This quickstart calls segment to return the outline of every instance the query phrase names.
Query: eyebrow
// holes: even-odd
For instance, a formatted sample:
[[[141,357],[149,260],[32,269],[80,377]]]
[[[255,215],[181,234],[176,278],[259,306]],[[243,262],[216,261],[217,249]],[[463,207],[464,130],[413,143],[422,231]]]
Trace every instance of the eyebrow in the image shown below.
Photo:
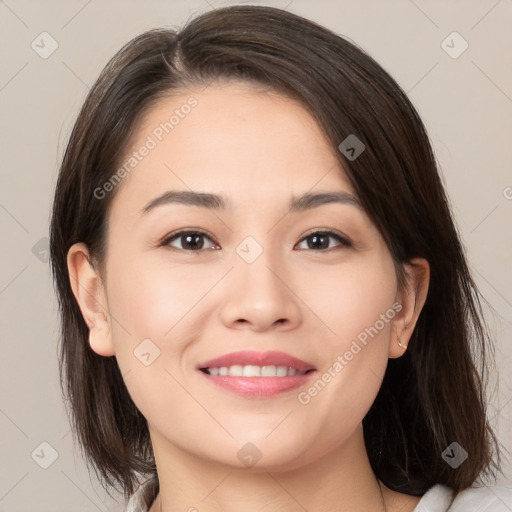
[[[290,207],[290,212],[300,212],[326,204],[333,203],[338,203],[357,207],[361,209],[360,203],[358,199],[349,193],[342,191],[337,191],[335,192],[325,192],[313,194],[307,193],[299,197],[294,197],[291,202]]]
[[[202,207],[215,210],[226,209],[227,202],[220,196],[215,194],[190,191],[169,191],[152,200],[142,209],[141,213],[147,213],[160,206],[174,203]]]
[[[229,202],[219,195],[208,193],[189,191],[181,191],[171,190],[152,200],[141,210],[141,214],[146,214],[158,207],[170,204],[181,204],[200,207],[217,210],[225,210]],[[334,191],[336,192],[307,193],[298,197],[293,197],[289,208],[291,212],[297,213],[331,203],[338,203],[353,206],[361,209],[361,205],[358,199],[349,193],[342,191]]]

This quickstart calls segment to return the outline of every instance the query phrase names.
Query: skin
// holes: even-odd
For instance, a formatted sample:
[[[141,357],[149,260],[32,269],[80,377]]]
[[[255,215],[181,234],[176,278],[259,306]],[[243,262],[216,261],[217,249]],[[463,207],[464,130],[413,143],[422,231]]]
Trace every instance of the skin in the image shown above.
[[[334,190],[356,195],[323,133],[310,115],[295,101],[245,83],[217,83],[203,90],[181,91],[161,101],[141,120],[126,155],[141,147],[156,126],[193,96],[199,104],[118,184],[108,217],[108,244],[103,273],[89,263],[87,246],[77,243],[67,253],[71,285],[90,330],[90,348],[102,356],[115,355],[133,400],[148,421],[162,492],[151,510],[252,511],[383,510],[381,491],[369,464],[363,440],[362,420],[377,395],[389,359],[402,356],[408,343],[428,291],[429,263],[417,258],[407,269],[408,290],[398,289],[392,258],[381,236],[362,209],[350,204],[329,203],[296,214],[288,211],[292,196]],[[241,397],[211,384],[194,367],[199,363],[235,350],[281,350],[312,364],[320,375],[348,350],[357,335],[375,323],[395,302],[401,309],[308,405],[298,402],[299,388],[267,399]],[[230,203],[225,211],[180,204],[165,204],[145,213],[140,212],[152,200],[168,190],[190,190],[220,194]],[[210,233],[200,251],[185,251],[183,237],[163,246],[158,241],[177,230],[196,228]],[[382,488],[387,511],[411,511],[420,499]],[[331,237],[327,249],[314,248],[305,237],[323,229],[334,230],[351,241],[349,248]],[[253,263],[246,263],[235,250],[248,235],[254,238],[264,251]],[[148,337],[161,353],[148,367],[133,355],[138,345]],[[249,468],[236,455],[248,441],[257,447],[262,458]]]

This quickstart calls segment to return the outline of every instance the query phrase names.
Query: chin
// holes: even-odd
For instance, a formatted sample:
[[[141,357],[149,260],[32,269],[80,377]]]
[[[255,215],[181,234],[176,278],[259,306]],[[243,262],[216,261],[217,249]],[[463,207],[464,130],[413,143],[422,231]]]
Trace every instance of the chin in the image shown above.
[[[208,458],[214,463],[225,465],[234,470],[243,470],[256,473],[272,471],[283,472],[296,469],[300,467],[314,459],[310,454],[306,455],[306,451],[303,434],[296,432],[293,436],[289,432],[285,432],[280,436],[275,433],[269,434],[267,429],[264,434],[258,435],[253,432],[249,435],[246,431],[245,435],[235,436],[235,440],[230,440],[222,451],[218,452],[219,444],[216,445],[215,453],[208,453]]]

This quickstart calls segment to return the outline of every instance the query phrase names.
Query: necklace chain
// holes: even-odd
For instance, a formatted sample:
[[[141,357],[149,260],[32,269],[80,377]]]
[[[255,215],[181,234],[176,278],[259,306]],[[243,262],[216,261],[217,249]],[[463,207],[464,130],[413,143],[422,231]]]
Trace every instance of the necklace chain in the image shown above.
[[[378,478],[377,481],[379,488],[381,496],[383,509],[383,512],[387,512],[387,509],[383,493],[381,481]]]

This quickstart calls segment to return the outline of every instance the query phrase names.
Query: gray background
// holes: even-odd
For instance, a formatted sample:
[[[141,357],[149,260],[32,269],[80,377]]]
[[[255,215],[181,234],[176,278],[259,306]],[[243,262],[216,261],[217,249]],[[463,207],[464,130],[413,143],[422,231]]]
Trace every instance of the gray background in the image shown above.
[[[192,14],[230,3],[211,0],[123,2],[119,1],[50,1],[0,0],[2,65],[0,69],[1,163],[0,219],[2,238],[2,260],[0,268],[1,337],[0,456],[0,511],[92,511],[120,510],[89,475],[72,438],[59,390],[56,352],[58,324],[56,305],[47,260],[48,219],[59,161],[80,105],[104,64],[123,44],[142,31],[159,26],[181,26]],[[512,295],[510,216],[512,205],[511,153],[512,95],[511,37],[512,7],[511,0],[459,1],[324,1],[278,0],[260,3],[288,9],[316,21],[355,41],[388,70],[411,97],[428,127],[476,281],[495,311],[487,317],[498,340],[496,349],[499,370],[489,415],[503,444],[510,450],[512,443],[512,398],[511,353]],[[499,485],[512,485],[512,467],[507,461]],[[45,55],[55,44],[59,44],[53,54]],[[460,56],[466,40],[469,46]]]

